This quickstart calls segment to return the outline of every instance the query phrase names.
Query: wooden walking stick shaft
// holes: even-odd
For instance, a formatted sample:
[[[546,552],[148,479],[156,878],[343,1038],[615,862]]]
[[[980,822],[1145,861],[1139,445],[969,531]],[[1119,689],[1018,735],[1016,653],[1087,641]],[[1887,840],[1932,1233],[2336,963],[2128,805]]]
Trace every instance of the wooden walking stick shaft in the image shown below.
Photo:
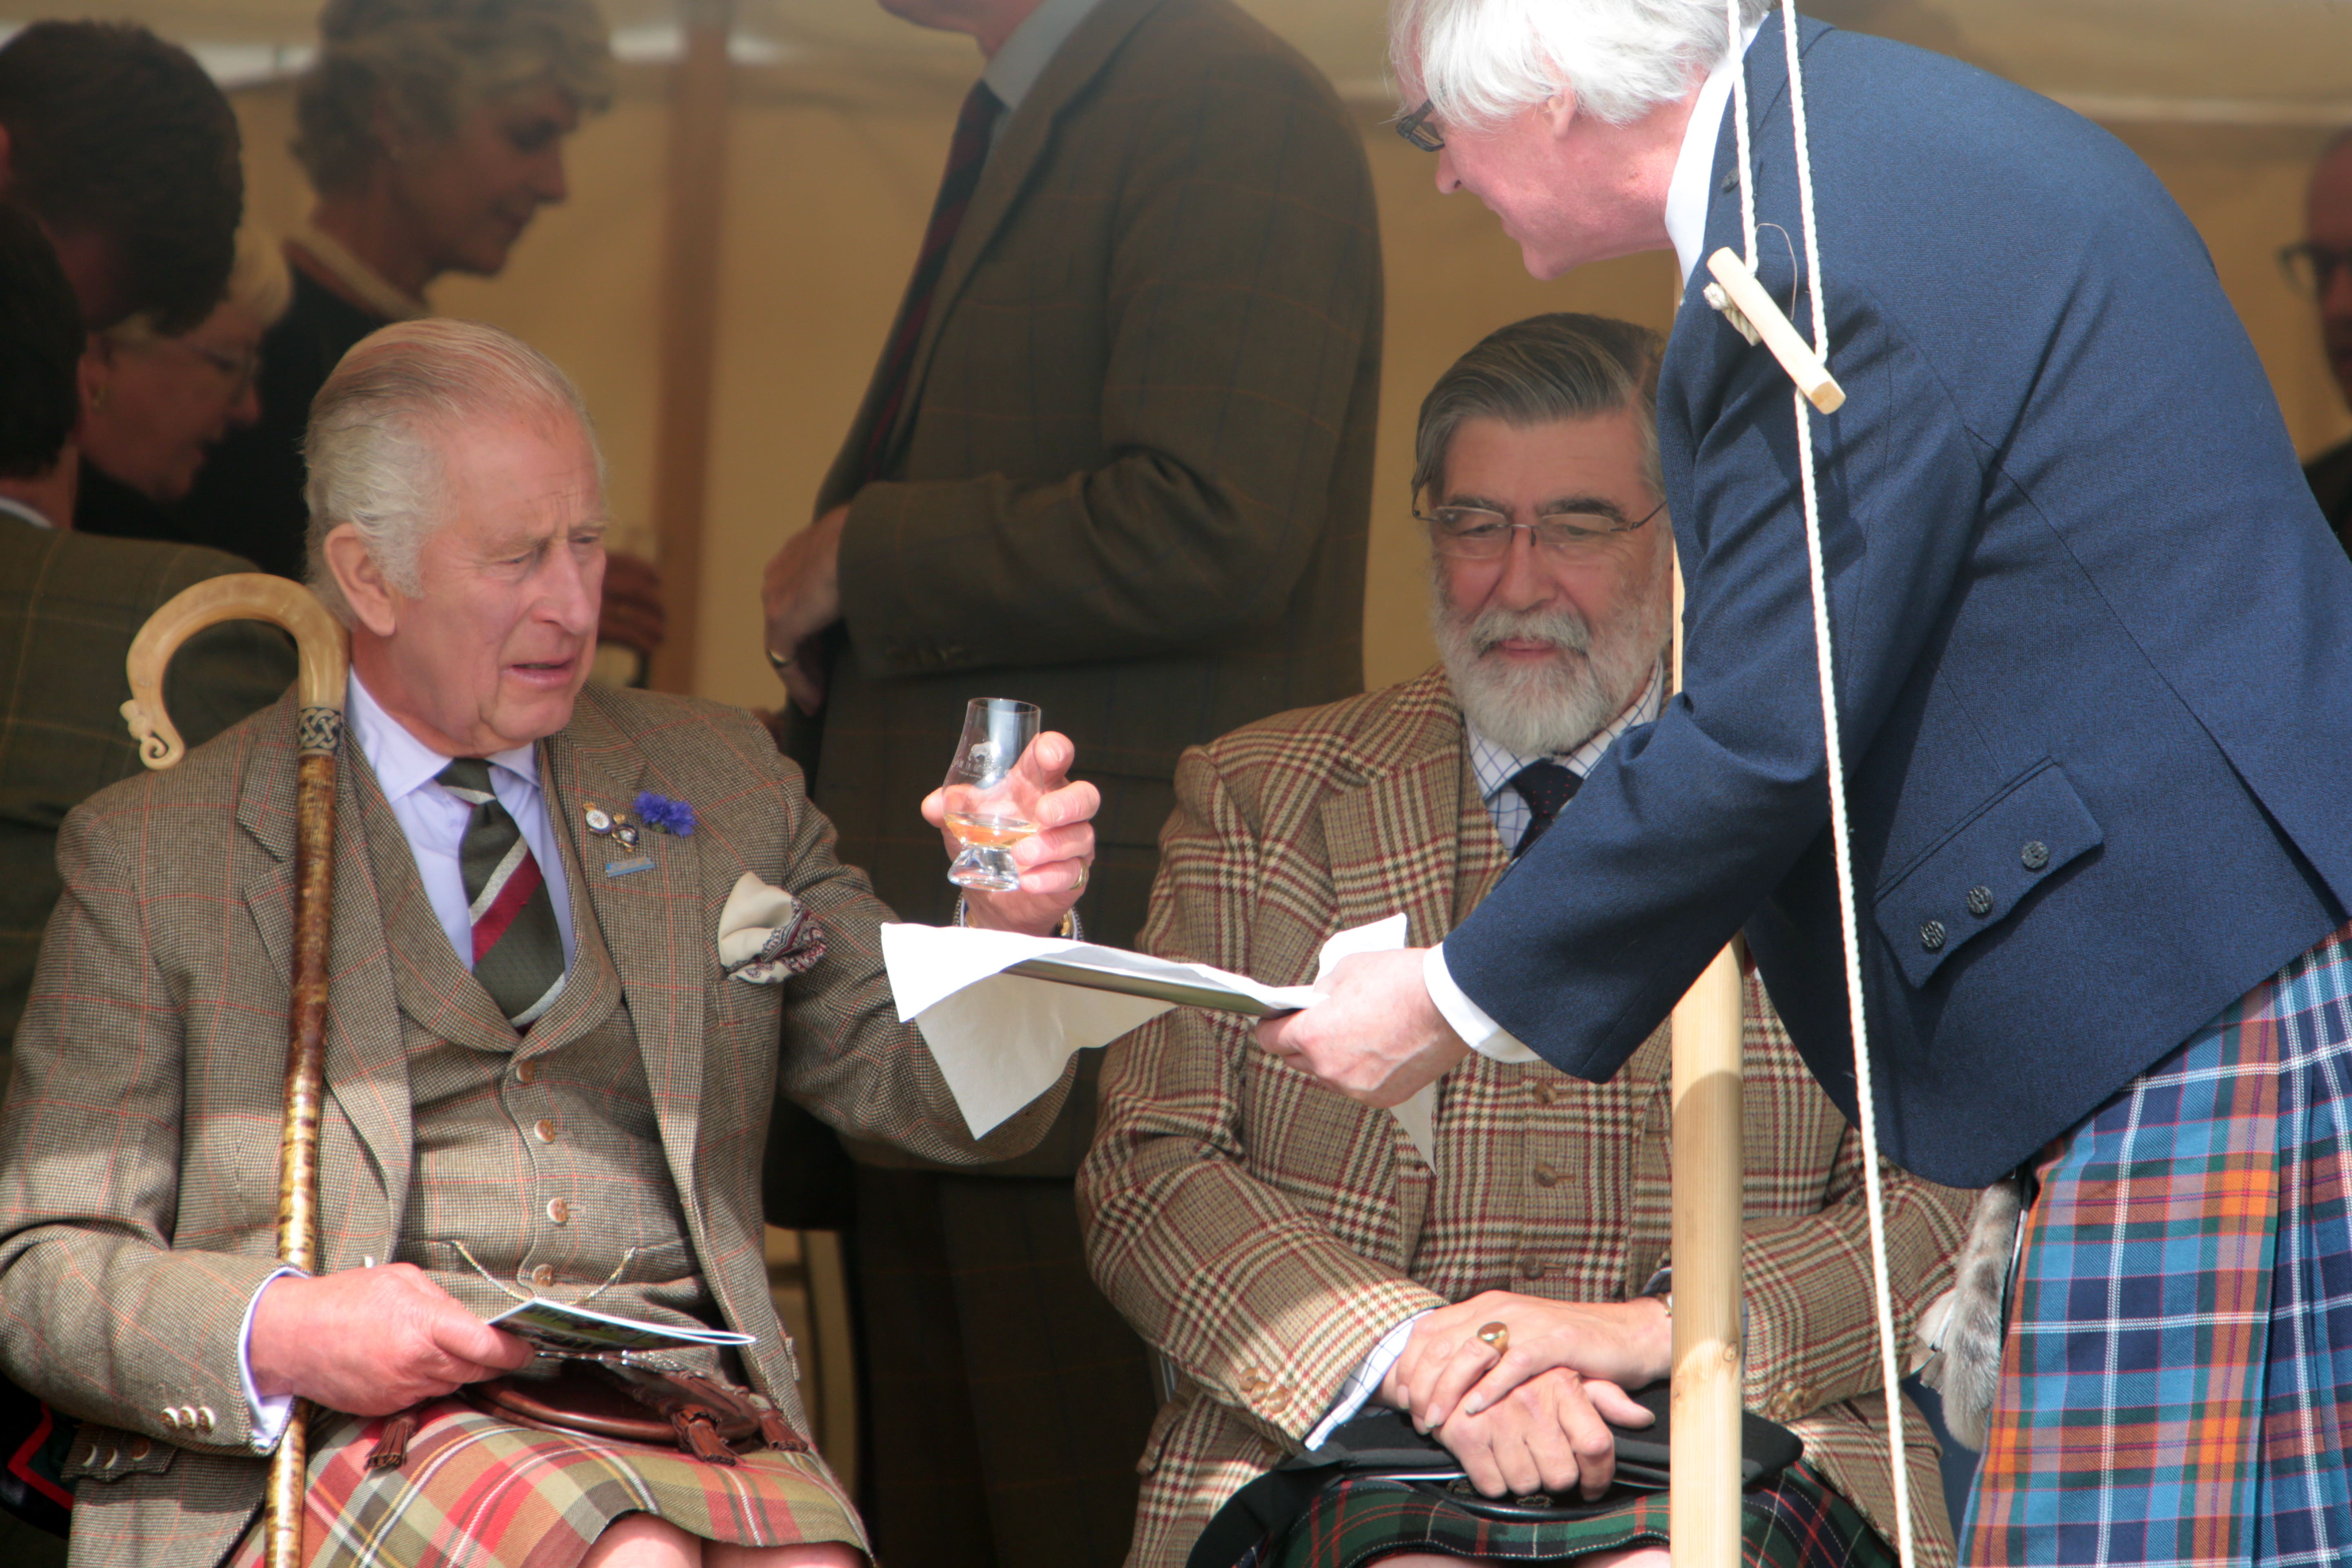
[[[268,620],[295,635],[299,649],[293,967],[279,1167],[278,1247],[282,1261],[310,1273],[317,1268],[319,1131],[322,1096],[332,893],[337,764],[348,664],[348,634],[307,588],[274,576],[247,573],[215,578],[191,587],[160,608],[136,637],[126,663],[133,696],[121,710],[149,768],[171,768],[185,752],[161,699],[163,671],[186,638],[221,621]],[[262,1546],[267,1568],[295,1568],[299,1562],[307,1460],[307,1403],[299,1402],[270,1464],[265,1496]]]
[[[1743,988],[1736,942],[1718,952],[1672,1014],[1673,1094],[1671,1259],[1674,1271],[1670,1460],[1669,1538],[1674,1568],[1736,1568],[1742,1559],[1741,1501],[1743,1351],[1740,1317],[1743,1219]],[[1674,581],[1675,687],[1682,689],[1683,584],[1677,562]]]

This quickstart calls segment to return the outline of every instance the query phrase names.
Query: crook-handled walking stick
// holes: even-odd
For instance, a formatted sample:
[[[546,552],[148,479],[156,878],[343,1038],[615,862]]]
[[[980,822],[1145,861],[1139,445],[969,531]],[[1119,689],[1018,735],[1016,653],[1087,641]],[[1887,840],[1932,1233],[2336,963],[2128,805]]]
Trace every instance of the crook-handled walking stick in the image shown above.
[[[293,634],[299,647],[294,941],[278,1207],[278,1249],[283,1262],[310,1273],[316,1268],[319,1145],[331,918],[337,752],[342,733],[349,635],[308,588],[260,573],[211,578],[179,594],[152,616],[132,644],[127,662],[132,697],[121,709],[148,768],[174,766],[186,750],[161,700],[163,673],[173,655],[188,637],[219,622],[253,618],[276,624]],[[262,1519],[266,1568],[297,1568],[300,1559],[307,1454],[307,1402],[298,1402],[270,1465]]]

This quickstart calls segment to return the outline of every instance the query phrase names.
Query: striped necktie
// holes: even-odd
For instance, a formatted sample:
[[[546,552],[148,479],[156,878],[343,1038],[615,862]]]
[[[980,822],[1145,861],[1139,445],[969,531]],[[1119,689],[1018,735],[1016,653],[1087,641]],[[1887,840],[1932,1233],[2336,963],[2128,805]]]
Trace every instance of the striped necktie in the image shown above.
[[[471,924],[473,972],[513,1026],[524,1031],[552,1005],[565,980],[562,935],[545,879],[518,826],[492,791],[489,763],[483,758],[455,758],[436,778],[446,790],[473,808],[460,845],[460,863]]]
[[[886,348],[877,382],[883,392],[863,455],[861,483],[879,477],[891,456],[891,439],[908,394],[915,350],[921,336],[945,261],[980,179],[991,144],[990,132],[1002,103],[984,81],[975,83],[965,100],[957,121],[943,177],[897,326]]]
[[[1512,854],[1514,860],[1522,856],[1539,839],[1580,786],[1582,778],[1560,763],[1541,758],[1519,770],[1508,782],[1528,805],[1531,818]]]

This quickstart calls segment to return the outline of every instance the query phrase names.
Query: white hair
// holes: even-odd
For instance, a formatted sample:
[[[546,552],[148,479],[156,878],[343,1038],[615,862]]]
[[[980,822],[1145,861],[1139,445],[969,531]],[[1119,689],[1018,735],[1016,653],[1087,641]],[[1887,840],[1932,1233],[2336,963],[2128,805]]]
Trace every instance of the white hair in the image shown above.
[[[1690,90],[1692,75],[1725,57],[1728,33],[1725,0],[1391,0],[1391,65],[1399,80],[1417,81],[1444,123],[1488,128],[1564,92],[1572,96],[1578,110],[1613,124],[1628,124],[1659,104],[1680,99]],[[1759,20],[1773,0],[1738,0],[1743,28]]]
[[[291,279],[278,243],[273,237],[247,226],[237,231],[234,261],[220,307],[242,310],[266,330],[277,324],[291,303]],[[152,314],[142,311],[100,333],[110,343],[129,348],[142,348],[171,340],[157,329]]]
[[[325,538],[345,522],[356,527],[371,558],[394,587],[411,597],[422,591],[419,554],[428,534],[446,520],[440,443],[450,435],[497,419],[572,419],[595,452],[600,489],[605,467],[583,399],[567,375],[551,361],[509,333],[478,322],[427,319],[396,323],[370,335],[347,353],[313,401],[306,438],[309,584],[329,608],[348,626],[354,616],[324,556]]]

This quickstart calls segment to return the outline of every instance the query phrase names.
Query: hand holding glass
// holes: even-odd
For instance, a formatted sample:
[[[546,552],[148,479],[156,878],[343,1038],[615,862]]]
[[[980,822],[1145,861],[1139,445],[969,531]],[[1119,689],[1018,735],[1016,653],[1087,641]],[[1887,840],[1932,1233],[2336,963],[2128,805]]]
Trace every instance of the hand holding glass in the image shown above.
[[[992,697],[970,701],[956,752],[943,785],[946,826],[965,847],[950,868],[949,880],[964,888],[1000,892],[1018,890],[1021,877],[1009,854],[1010,847],[1037,831],[1038,782],[1018,763],[1040,731],[1040,711],[1034,705]]]

